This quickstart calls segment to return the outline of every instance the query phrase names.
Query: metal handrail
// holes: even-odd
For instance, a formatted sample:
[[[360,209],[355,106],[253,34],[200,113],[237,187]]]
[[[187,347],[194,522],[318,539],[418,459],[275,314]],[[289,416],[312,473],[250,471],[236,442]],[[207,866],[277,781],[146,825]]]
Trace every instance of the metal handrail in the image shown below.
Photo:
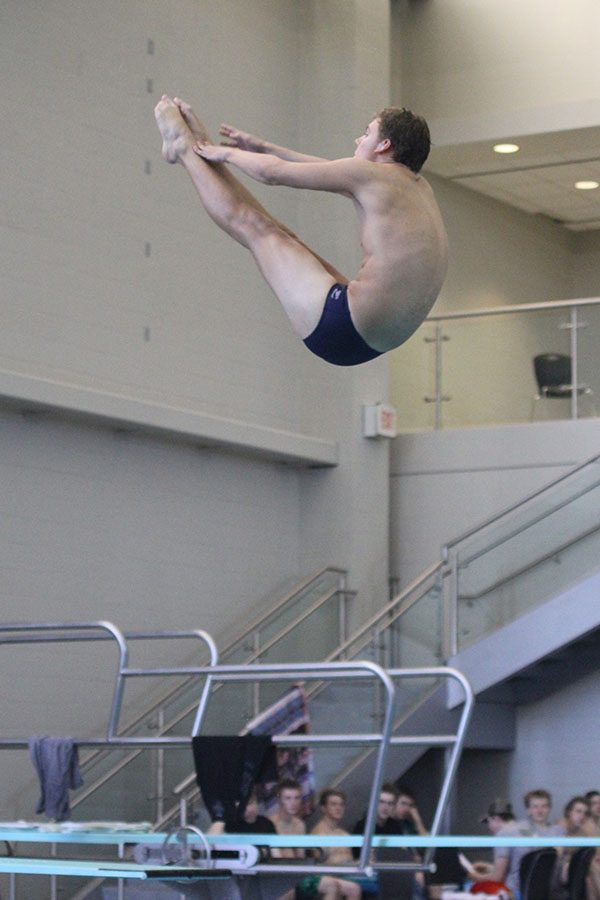
[[[259,660],[262,655],[274,646],[294,629],[328,601],[341,592],[336,587],[320,598],[263,647],[253,653],[246,659],[245,664],[253,663]],[[111,769],[86,790],[79,793],[76,799],[80,803],[87,799],[103,786],[114,776],[141,755],[146,748],[142,748],[133,751],[114,764]],[[194,710],[198,710],[192,733],[197,734],[199,730],[199,721],[200,711],[204,709],[204,704],[193,703],[188,705],[174,717],[163,725],[160,734],[165,734],[187,717]],[[173,789],[173,794],[178,795],[192,785],[195,777],[193,773],[188,776]],[[177,690],[183,690],[196,676],[191,676]],[[213,686],[213,691],[217,692],[224,685],[221,683]],[[169,811],[162,821],[168,820],[175,811]],[[102,747],[94,751],[97,755],[106,748]],[[74,801],[71,805],[74,809],[78,804]],[[211,687],[205,684],[205,692]],[[354,592],[343,591],[347,595]]]
[[[259,628],[270,618],[275,615],[283,608],[314,583],[316,582],[328,572],[342,576],[347,576],[347,570],[331,566],[325,567],[303,581],[293,591],[289,593],[276,603],[271,609],[260,615],[246,627],[240,636],[239,636],[222,650],[221,657],[230,652],[238,644],[248,639],[252,632]],[[338,590],[343,590],[342,586],[338,585]]]
[[[304,580],[267,611],[259,616],[242,634],[227,644],[222,651],[221,656],[224,657],[229,653],[240,643],[248,639],[250,633],[280,611],[287,604],[291,602],[311,585],[328,572],[336,573],[345,576],[348,571],[333,567],[325,567]],[[188,678],[182,683],[164,692],[149,706],[129,720],[121,729],[126,732],[130,731],[186,689],[192,682],[194,678]],[[81,763],[82,770],[89,768],[103,751],[99,748],[87,754]],[[165,727],[165,731],[181,720],[178,718]],[[194,707],[190,706],[184,712],[182,718],[189,714]],[[116,771],[120,771],[123,765],[119,764]],[[135,633],[130,632],[129,637],[136,637]],[[140,754],[135,753],[131,759]],[[103,785],[106,779],[101,779]]]
[[[435,363],[436,373],[434,398],[426,397],[424,401],[435,403],[435,429],[442,428],[442,403],[451,398],[444,396],[442,389],[442,373],[441,364],[442,342],[449,338],[442,335],[440,322],[467,319],[545,311],[549,312],[564,309],[569,311],[569,322],[567,326],[570,330],[570,346],[572,377],[572,385],[579,386],[578,370],[579,360],[577,331],[580,326],[578,322],[578,312],[581,307],[600,305],[600,298],[583,298],[577,299],[550,301],[525,304],[516,304],[478,309],[460,310],[428,316],[424,324],[435,324]],[[571,418],[575,421],[578,417],[578,406],[579,390],[570,390],[571,406]],[[427,343],[432,339],[425,338]]]
[[[325,567],[312,575],[306,578],[272,607],[264,613],[260,615],[237,637],[224,646],[220,654],[221,658],[225,657],[239,644],[248,639],[250,634],[278,613],[288,604],[325,574],[329,572],[343,576],[347,576],[347,570],[334,567]],[[194,679],[190,678],[185,680],[183,684],[178,685],[166,691],[141,713],[138,714],[124,724],[122,730],[129,731],[134,728],[175,697],[180,692],[184,691]],[[97,749],[82,761],[82,769],[90,765],[101,751]],[[165,728],[172,727],[173,724],[177,724],[178,720]],[[185,714],[189,714],[192,709],[188,709]]]
[[[275,735],[271,738],[275,744],[292,745],[309,745],[372,744],[376,746],[376,758],[359,858],[355,865],[309,865],[302,868],[308,872],[332,872],[336,874],[353,874],[370,872],[372,868],[423,868],[420,864],[405,864],[371,863],[370,858],[377,813],[377,806],[388,748],[393,744],[412,744],[452,746],[453,750],[442,789],[433,828],[438,829],[449,795],[449,788],[455,772],[473,702],[473,694],[465,678],[455,670],[442,667],[428,667],[421,669],[395,669],[388,672],[372,661],[343,661],[345,662],[316,663],[232,665],[217,665],[206,667],[188,667],[190,674],[232,683],[261,681],[316,680],[356,680],[375,679],[385,692],[385,711],[380,731],[376,734],[348,733],[333,733],[314,735]],[[394,678],[431,678],[456,678],[463,687],[465,694],[461,724],[455,735],[392,736],[392,721],[395,698]],[[158,667],[151,669],[131,669],[121,666],[124,675],[179,675],[180,669],[173,667]],[[277,873],[297,873],[301,870],[296,866],[282,864],[277,867]],[[112,738],[112,744],[120,744],[123,738]],[[142,742],[148,746],[155,744],[147,739]],[[428,864],[427,853],[424,864]]]
[[[133,743],[140,743],[139,739],[118,737],[118,727],[126,678],[146,676],[150,670],[129,668],[129,650],[125,636],[114,624],[105,621],[78,623],[0,623],[0,635],[7,634],[5,638],[0,638],[0,644],[47,643],[67,643],[115,639],[119,648],[119,658],[109,720],[105,738],[73,739],[78,746],[93,747],[124,746]],[[207,632],[198,629],[185,631],[131,632],[129,636],[131,640],[157,640],[194,637],[203,641],[208,647],[211,661],[207,670],[209,673],[218,661],[218,652],[213,639]],[[192,736],[197,733],[207,704],[211,686],[210,674],[208,673],[198,705],[198,714],[192,730]],[[29,738],[0,738],[0,747],[16,748],[29,745]],[[169,671],[170,675],[190,675],[190,668],[172,667]],[[160,743],[158,738],[140,739],[149,745]],[[109,635],[95,634],[96,630],[106,631]],[[30,639],[24,636],[30,633]]]
[[[215,680],[231,682],[288,680],[298,678],[305,680],[330,680],[375,677],[381,682],[386,694],[386,705],[381,732],[363,734],[275,735],[271,738],[277,745],[321,745],[345,743],[378,745],[375,769],[365,828],[365,840],[358,862],[358,868],[363,872],[368,865],[371,841],[375,827],[377,801],[382,780],[387,749],[390,743],[395,695],[395,690],[392,680],[380,666],[369,661],[346,661],[344,662],[281,664],[219,665],[209,668],[189,667],[190,674],[212,676]],[[153,677],[170,675],[180,672],[167,666],[144,670],[127,670],[128,674]],[[356,871],[356,867],[331,867],[328,871],[349,873]],[[178,739],[165,741],[172,745],[189,745],[189,740]],[[288,867],[278,865],[278,872],[298,871],[297,867]],[[113,740],[113,745],[127,742],[126,737]],[[424,677],[427,670],[419,670],[420,677]],[[140,739],[149,746],[151,741]]]
[[[47,633],[46,639],[67,641],[72,640],[96,640],[99,636],[86,636],[80,635],[74,638],[66,637],[51,637],[50,632],[84,632],[103,631],[108,632],[108,637],[114,639],[119,649],[119,661],[118,670],[107,729],[107,740],[116,730],[122,702],[124,685],[123,680],[119,676],[127,667],[129,658],[127,645],[122,632],[110,622],[100,620],[91,622],[75,623],[7,623],[0,625],[0,633],[15,634],[21,634],[39,632],[38,638]],[[0,746],[28,746],[28,738],[17,743],[0,739]],[[5,638],[3,643],[11,643],[10,638]]]
[[[462,310],[426,316],[425,323],[456,319],[473,318],[539,311],[551,311],[555,309],[565,309],[600,305],[600,298],[579,298],[566,300],[546,301],[524,304],[512,304],[505,306],[466,310]]]
[[[493,525],[501,519],[519,510],[544,494],[550,492],[565,481],[573,477],[587,467],[600,462],[600,455],[596,454],[583,462],[573,466],[570,470],[540,488],[534,490],[524,498],[514,503],[464,532],[444,545],[442,552],[445,559],[448,555],[448,551],[475,534]]]
[[[443,569],[443,563],[439,562],[426,569],[424,573],[413,581],[366,622],[349,638],[340,645],[326,660],[332,661],[341,656],[361,638],[369,632],[377,625],[388,617],[416,591]],[[408,602],[399,614],[402,614],[413,606],[423,596],[425,590]]]
[[[534,562],[522,567],[509,575],[497,580],[478,593],[459,593],[457,599],[471,601],[476,600],[512,581],[516,578],[529,572],[535,568],[540,564],[554,558],[581,541],[599,532],[600,530],[600,524],[578,535],[567,542],[547,553],[537,558]]]
[[[442,569],[442,562],[432,566],[410,584],[350,637],[326,658],[325,662],[333,662],[340,659],[350,647],[354,648],[356,654],[360,653],[373,639],[372,629],[381,623],[383,627],[376,633],[381,634],[406,612],[414,606],[424,595],[424,591],[411,598],[410,595],[423,585]],[[178,803],[183,799],[188,802],[196,797],[199,793],[195,780],[195,775],[191,773],[179,782],[172,790],[173,795],[179,798]],[[321,682],[306,691],[306,699],[313,699],[325,688],[325,682]],[[168,822],[177,812],[178,807],[175,806],[164,815],[162,822]],[[364,639],[362,643],[356,646],[360,638]]]
[[[414,679],[434,678],[438,680],[445,678],[457,680],[464,693],[464,701],[456,733],[433,735],[393,735],[394,723],[390,725],[387,746],[421,746],[449,748],[449,759],[431,829],[431,835],[438,835],[449,798],[451,786],[455,776],[475,701],[472,688],[466,678],[456,669],[443,666],[435,667],[385,669],[391,680],[403,678]],[[278,744],[302,745],[331,743],[331,737],[326,735],[275,735],[272,740]],[[365,752],[365,756],[379,744],[383,733],[388,731],[389,706],[386,706],[385,723],[381,733],[371,733],[348,736],[344,742],[371,746],[370,750]],[[378,793],[371,793],[362,845],[370,848],[375,821],[369,817],[372,801],[378,797]],[[343,672],[345,666],[354,664],[347,661],[342,663],[324,663],[319,666],[320,672],[313,667],[313,679],[329,680],[327,665],[340,666]],[[373,868],[402,868],[402,864],[370,863]],[[428,868],[433,854],[433,848],[424,854],[423,868]],[[380,755],[377,756],[374,785],[378,784]],[[365,865],[369,858],[369,851],[360,856],[360,866]],[[358,661],[355,665],[366,665],[365,661]],[[370,663],[376,669],[381,668],[375,663]],[[373,810],[376,818],[376,802]],[[278,867],[277,871],[288,871]],[[295,865],[293,871],[298,872]]]
[[[265,645],[246,659],[245,663],[254,663],[266,652],[329,600],[337,595],[349,596],[355,593],[336,587],[315,602]],[[115,776],[141,755],[146,748],[142,748],[133,750],[117,762],[84,791],[79,793],[71,805],[73,809],[94,794]],[[223,684],[211,685],[206,683],[203,695],[203,701],[199,704],[195,701],[187,706],[162,726],[159,734],[166,734],[196,709],[196,720],[191,734],[199,733],[199,718],[204,707],[207,691],[212,687],[215,692],[222,688]],[[312,583],[328,571],[343,573],[343,569],[328,568],[306,580],[303,587],[289,595],[292,599],[306,590],[306,585]],[[187,689],[196,677],[191,676],[167,694],[169,700]],[[110,748],[105,745],[97,746],[89,755],[87,761],[96,758]],[[183,790],[187,789],[194,781],[194,777],[191,773],[185,780]],[[175,809],[160,817],[162,821],[168,821],[174,815]],[[137,717],[136,723],[147,717],[150,712]],[[240,642],[238,638],[231,647]],[[281,609],[281,603],[277,603],[277,608]]]

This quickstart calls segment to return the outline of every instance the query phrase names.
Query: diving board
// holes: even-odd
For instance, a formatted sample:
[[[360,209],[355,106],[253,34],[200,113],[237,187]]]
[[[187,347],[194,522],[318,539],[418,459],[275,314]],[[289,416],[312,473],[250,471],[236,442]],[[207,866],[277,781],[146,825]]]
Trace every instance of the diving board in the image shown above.
[[[165,881],[180,880],[225,880],[232,877],[232,871],[224,869],[177,866],[147,866],[123,862],[107,862],[17,857],[2,857],[0,861],[0,873],[60,876],[76,876],[90,878],[106,878],[148,880],[152,879]]]

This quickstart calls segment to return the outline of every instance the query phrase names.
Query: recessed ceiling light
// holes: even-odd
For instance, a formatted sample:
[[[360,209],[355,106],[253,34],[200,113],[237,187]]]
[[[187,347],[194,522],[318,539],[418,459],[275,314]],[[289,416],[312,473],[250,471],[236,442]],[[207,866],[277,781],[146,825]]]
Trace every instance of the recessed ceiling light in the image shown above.
[[[513,153],[518,152],[520,148],[519,145],[514,144],[510,143],[502,143],[496,144],[493,148],[494,152],[502,154],[509,154]]]
[[[590,180],[588,181],[577,181],[574,186],[579,190],[593,190],[600,187],[600,183],[597,181]]]

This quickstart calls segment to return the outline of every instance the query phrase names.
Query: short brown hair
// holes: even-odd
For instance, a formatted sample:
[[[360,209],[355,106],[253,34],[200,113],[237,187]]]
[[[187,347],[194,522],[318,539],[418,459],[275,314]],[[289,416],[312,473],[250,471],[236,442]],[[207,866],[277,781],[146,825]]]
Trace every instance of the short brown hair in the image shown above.
[[[551,795],[548,790],[542,789],[530,790],[524,797],[523,800],[525,806],[528,807],[532,799],[542,799],[547,801],[551,806],[552,800]]]
[[[336,796],[340,798],[345,804],[346,800],[346,797],[342,790],[331,788],[329,788],[322,791],[320,795],[319,802],[319,806],[325,806],[330,796]]]
[[[420,171],[430,152],[431,142],[429,128],[425,119],[405,108],[387,107],[380,112],[377,116],[379,124],[379,134],[382,139],[389,139],[391,146],[394,161],[405,165],[415,173]]]
[[[280,780],[277,786],[277,795],[280,795],[283,790],[289,789],[298,790],[301,794],[301,786],[299,782],[295,779],[291,778],[285,778]]]
[[[396,801],[399,795],[398,789],[394,783],[387,782],[382,784],[380,789],[380,793],[387,793],[393,795]]]
[[[588,802],[585,796],[576,795],[570,799],[564,808],[564,816],[567,817],[576,805],[581,804],[588,808]]]

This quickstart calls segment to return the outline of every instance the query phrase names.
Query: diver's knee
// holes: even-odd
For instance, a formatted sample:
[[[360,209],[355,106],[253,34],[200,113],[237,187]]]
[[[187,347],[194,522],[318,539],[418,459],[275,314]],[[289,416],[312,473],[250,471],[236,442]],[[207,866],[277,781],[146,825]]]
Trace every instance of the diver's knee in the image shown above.
[[[261,211],[244,203],[239,203],[231,212],[230,225],[242,235],[243,235],[250,244],[267,236],[276,230],[275,223]]]

